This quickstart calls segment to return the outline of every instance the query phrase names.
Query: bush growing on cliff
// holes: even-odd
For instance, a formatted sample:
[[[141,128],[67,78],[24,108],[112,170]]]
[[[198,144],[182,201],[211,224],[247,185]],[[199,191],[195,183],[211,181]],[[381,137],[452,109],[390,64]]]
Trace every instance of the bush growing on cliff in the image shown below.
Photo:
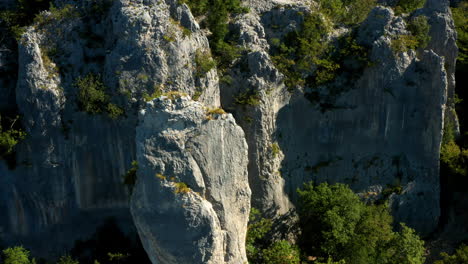
[[[229,22],[231,14],[236,14],[248,12],[248,8],[242,7],[240,0],[183,0],[178,3],[186,3],[190,8],[193,14],[197,16],[205,15],[205,23],[207,27],[211,32],[209,39],[213,54],[221,71],[229,67],[233,60],[237,58],[240,53],[240,49],[237,47],[227,39],[229,34]]]
[[[17,0],[13,9],[0,11],[0,23],[4,23],[8,27],[11,34],[18,40],[23,31],[24,31],[23,27],[30,25],[37,14],[44,10],[48,9],[52,0]]]
[[[282,240],[271,242],[266,237],[267,233],[272,229],[272,220],[261,217],[261,212],[252,207],[249,219],[249,223],[247,231],[246,244],[246,250],[249,263],[254,264],[300,264],[300,252],[297,246],[290,244],[288,241]]]
[[[459,52],[457,60],[457,68],[462,67],[467,67],[468,61],[468,1],[464,1],[459,3],[459,4],[456,8],[452,8],[452,12],[457,32],[457,45],[459,49]]]
[[[216,63],[212,58],[210,53],[206,51],[197,50],[195,54],[196,73],[197,77],[203,77],[212,69],[216,67]]]
[[[341,13],[340,8],[345,8],[344,2],[339,0],[323,1],[316,12],[306,15],[300,29],[286,35],[283,40],[271,39],[272,53],[272,59],[276,66],[285,76],[284,83],[290,92],[298,86],[305,86],[306,90],[305,96],[312,102],[318,104],[322,111],[333,109],[335,97],[347,89],[352,89],[366,67],[370,65],[367,48],[357,43],[355,29],[349,32],[331,40],[329,38],[335,24],[340,23],[328,17],[336,13]],[[362,4],[362,1],[346,1],[346,3]],[[327,89],[326,96],[318,91]],[[356,19],[348,25],[351,25],[361,20]]]
[[[14,148],[19,142],[25,138],[26,134],[25,132],[16,126],[19,117],[17,115],[14,119],[8,120],[4,120],[9,118],[0,116],[0,158],[4,158],[4,157],[13,153]],[[5,129],[5,125],[8,127]]]
[[[418,47],[422,48],[426,48],[431,38],[429,34],[430,28],[427,17],[423,15],[422,15],[415,17],[410,20],[407,27],[408,29],[415,38],[418,43]]]
[[[456,66],[456,93],[463,99],[456,107],[462,131],[467,131],[468,125],[468,115],[464,115],[461,113],[466,113],[468,108],[468,90],[465,88],[468,87],[468,0],[463,0],[456,6],[452,8],[452,12],[456,30],[457,32],[457,44],[459,53],[458,54]],[[463,144],[465,148],[468,148],[468,140],[466,140],[467,143]]]
[[[361,22],[366,18],[368,14],[376,5],[377,1],[375,0],[319,0],[318,11],[323,14],[335,23],[339,24],[354,25]]]
[[[427,0],[399,0],[396,5],[395,8],[396,15],[397,14],[406,13],[410,13],[418,9],[423,7],[426,1]]]
[[[78,89],[78,105],[81,110],[86,112],[90,114],[95,114],[106,113],[111,119],[115,119],[123,115],[124,113],[123,109],[112,103],[110,103],[110,97],[107,93],[108,88],[104,85],[101,79],[100,75],[90,73],[84,77],[80,77],[76,80],[75,85]]]
[[[409,35],[401,35],[397,36],[397,38],[392,40],[391,45],[392,48],[395,53],[405,52],[411,49],[415,50],[419,48],[425,49],[429,43],[431,39],[429,33],[430,29],[430,25],[428,23],[428,19],[425,15],[421,15],[411,19],[408,23],[407,28],[410,33]]]

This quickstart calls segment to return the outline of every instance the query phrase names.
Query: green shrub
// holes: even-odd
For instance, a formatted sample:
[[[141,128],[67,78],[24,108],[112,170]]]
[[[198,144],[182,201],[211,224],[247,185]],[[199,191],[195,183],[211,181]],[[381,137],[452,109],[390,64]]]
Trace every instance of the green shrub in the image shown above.
[[[175,191],[173,191],[177,194],[181,193],[184,194],[189,193],[191,190],[186,183],[182,182],[178,182],[176,183],[175,184]]]
[[[79,106],[81,110],[91,114],[95,114],[103,112],[104,108],[108,101],[108,97],[106,93],[107,89],[102,82],[100,76],[90,73],[84,77],[80,77],[76,80],[75,85],[79,90],[78,97]]]
[[[107,93],[108,88],[104,85],[101,79],[100,75],[90,73],[84,77],[80,77],[75,81],[75,85],[78,89],[78,95],[77,97],[79,109],[86,112],[90,114],[97,114],[106,113],[111,119],[115,119],[122,116],[124,114],[124,110],[116,105],[110,102],[110,97]]]
[[[34,23],[40,28],[42,28],[47,25],[49,25],[53,23],[56,23],[65,19],[69,19],[76,18],[80,17],[80,13],[76,7],[70,4],[68,4],[60,8],[57,8],[52,5],[49,9],[50,14],[40,13],[36,15],[34,19]]]
[[[396,53],[406,52],[411,49],[415,49],[417,48],[419,43],[418,42],[417,38],[411,35],[398,35],[397,38],[392,40],[391,42],[391,46],[392,50]]]
[[[263,259],[264,263],[273,264],[300,264],[300,254],[299,249],[295,246],[291,245],[288,241],[282,240],[273,243],[269,248],[263,249],[262,254]]]
[[[4,158],[4,157],[13,153],[14,148],[19,142],[25,138],[26,134],[23,130],[15,127],[15,124],[19,118],[18,116],[10,122],[3,122],[1,115],[0,116],[0,158]],[[6,130],[3,125],[9,125]],[[5,120],[8,121],[10,120]]]
[[[465,68],[468,63],[468,14],[468,1],[464,1],[459,3],[458,7],[452,8],[452,12],[457,32],[457,45],[459,49],[459,53],[457,59],[457,69],[459,65],[465,65]]]
[[[116,105],[112,103],[108,103],[106,109],[107,115],[112,119],[116,119],[124,115],[124,110]]]
[[[131,166],[131,168],[122,176],[123,178],[123,182],[127,187],[130,193],[132,193],[134,185],[136,184],[138,167],[138,162],[136,161],[132,161]]]
[[[386,263],[395,264],[407,263],[414,264],[423,264],[425,261],[425,252],[424,241],[420,239],[413,229],[410,228],[403,224],[401,224],[401,231],[395,233],[392,240],[384,247],[387,251]]]
[[[368,263],[391,264],[401,263],[422,264],[424,260],[424,242],[415,234],[413,230],[403,225],[400,232],[392,232],[392,219],[386,205],[366,205],[346,185],[340,184],[329,185],[325,183],[318,185],[304,184],[303,190],[298,190],[299,196],[299,205],[298,210],[302,231],[301,240],[301,248],[309,255],[319,257],[319,261],[323,261],[331,257],[336,260],[344,260],[349,264]]]
[[[261,99],[258,91],[251,90],[247,90],[249,91],[239,93],[235,98],[235,104],[239,105],[243,105],[256,106],[260,104],[260,99]]]
[[[304,95],[312,102],[318,103],[323,110],[331,109],[330,105],[333,105],[334,97],[346,89],[351,89],[354,85],[355,81],[361,76],[363,70],[370,65],[367,48],[357,44],[354,31],[348,34],[343,35],[331,43],[326,40],[332,29],[332,25],[327,22],[326,16],[316,12],[305,16],[300,30],[289,33],[279,45],[275,39],[275,45],[272,45],[272,59],[276,66],[285,76],[284,82],[289,91],[293,90],[298,86],[305,86],[312,89]],[[329,91],[327,98],[321,98],[315,90],[320,86],[325,86]],[[346,83],[334,84],[338,77],[343,77],[339,80],[346,80]],[[331,1],[330,3],[341,3],[341,1]],[[333,5],[328,9],[333,11]]]
[[[212,58],[210,53],[206,51],[197,50],[195,54],[196,74],[197,77],[202,77],[206,76],[206,74],[214,68],[216,67],[216,63]]]
[[[449,173],[462,176],[468,176],[468,149],[463,149],[454,141],[452,140],[446,143],[441,146],[440,155],[441,165],[449,169]]]
[[[210,1],[208,0],[179,0],[179,4],[186,4],[190,7],[191,11],[194,16],[200,16],[206,14],[207,10],[208,12]]]
[[[361,22],[366,18],[368,14],[376,5],[377,1],[375,0],[319,0],[318,10],[315,10],[323,14],[330,20],[337,24],[355,25]]]
[[[143,99],[147,102],[151,101],[156,98],[158,98],[163,95],[163,93],[161,89],[161,86],[155,86],[154,89],[153,93],[151,95],[147,95],[149,94],[145,92],[143,94]]]
[[[219,70],[223,71],[230,66],[234,59],[240,56],[240,49],[230,42],[227,39],[229,32],[229,27],[228,27],[231,14],[235,14],[248,12],[247,8],[242,7],[240,0],[183,0],[178,3],[186,3],[190,8],[195,16],[205,16],[205,24],[212,34],[209,36],[210,46],[219,68]]]
[[[468,263],[468,246],[462,244],[456,251],[453,255],[449,255],[446,253],[442,253],[441,256],[443,259],[435,261],[434,264],[459,264]]]
[[[272,222],[270,219],[262,218],[259,210],[252,208],[249,217],[249,223],[247,228],[246,245],[246,249],[247,257],[250,263],[261,263],[261,253],[263,248],[266,248],[265,243],[265,235],[271,230],[272,226]]]
[[[279,154],[281,150],[279,145],[277,144],[279,143],[274,143],[270,145],[270,148],[271,152],[275,158],[278,154]]]
[[[48,9],[52,0],[18,0],[14,8],[10,10],[4,10],[0,11],[0,24],[4,23],[9,29],[10,34],[19,40],[26,27],[32,23],[35,16],[42,11]]]
[[[418,42],[417,47],[422,48],[426,48],[429,43],[431,39],[430,35],[429,34],[430,30],[430,26],[428,22],[428,18],[423,15],[421,15],[414,18],[412,18],[408,24],[408,29]]]
[[[396,5],[395,10],[396,14],[409,13],[411,13],[417,9],[422,8],[424,5],[426,1],[427,0],[399,0]]]
[[[296,245],[291,245],[288,241],[283,240],[271,242],[266,236],[273,226],[272,220],[262,217],[260,211],[254,208],[252,208],[250,213],[246,239],[246,250],[249,263],[254,264],[300,264],[300,252]]]
[[[8,248],[4,250],[3,251],[4,259],[3,257],[4,264],[35,264],[35,259],[31,260],[30,257],[30,252],[22,247],[23,246],[20,246],[16,247]]]

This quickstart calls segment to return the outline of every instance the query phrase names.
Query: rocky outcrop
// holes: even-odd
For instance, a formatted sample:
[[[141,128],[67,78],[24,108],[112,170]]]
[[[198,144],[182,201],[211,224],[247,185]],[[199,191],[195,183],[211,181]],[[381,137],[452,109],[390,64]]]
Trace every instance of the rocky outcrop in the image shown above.
[[[140,123],[137,129],[136,143],[137,142],[138,179],[134,189],[131,204],[131,211],[144,246],[153,263],[181,264],[186,263],[243,263],[247,261],[245,253],[245,240],[248,217],[250,210],[250,190],[247,177],[247,146],[242,129],[236,125],[233,115],[211,113],[199,103],[192,101],[185,97],[173,101],[164,96],[147,104],[146,108],[140,112]]]
[[[210,106],[219,106],[218,78],[215,69],[203,75],[197,73],[195,59],[197,51],[209,53],[208,40],[185,6],[171,6],[162,2],[113,0],[111,7],[88,1],[56,1],[56,11],[42,13],[33,26],[29,27],[19,42],[18,82],[4,75],[0,77],[2,108],[6,108],[7,95],[14,94],[27,136],[16,148],[16,170],[9,170],[5,164],[0,164],[0,207],[5,216],[0,219],[0,240],[10,244],[22,244],[33,249],[33,254],[40,256],[52,256],[68,250],[77,238],[82,238],[93,232],[102,219],[111,216],[127,219],[129,194],[123,182],[122,176],[135,158],[135,128],[137,124],[137,111],[145,104],[144,95],[175,90],[192,95],[198,92],[200,101]],[[90,74],[99,75],[110,101],[125,112],[115,120],[104,114],[89,114],[79,108],[77,80]],[[3,72],[11,70],[8,54],[2,51],[0,59]],[[47,248],[41,247],[43,237],[55,237]],[[74,231],[75,219],[83,219],[80,232]],[[101,217],[85,220],[90,211]],[[15,85],[16,92],[10,92]]]
[[[16,49],[0,39],[0,109],[17,104],[28,137],[17,146],[17,167],[13,171],[0,161],[0,212],[5,212],[0,221],[0,239],[8,244],[22,243],[38,256],[52,256],[68,250],[75,240],[91,234],[102,219],[110,215],[127,220],[127,226],[133,225],[128,218],[129,194],[121,179],[133,159],[138,160],[140,168],[132,204],[132,213],[145,247],[154,263],[245,263],[244,241],[251,188],[253,205],[267,216],[283,218],[287,212],[293,211],[297,198],[296,190],[309,181],[345,182],[364,196],[392,192],[390,199],[395,217],[426,235],[435,228],[439,215],[439,149],[445,120],[457,124],[453,113],[454,69],[456,55],[455,34],[447,1],[428,0],[425,7],[415,12],[429,17],[431,41],[426,49],[394,52],[391,40],[407,32],[407,15],[397,16],[389,7],[376,7],[357,30],[357,41],[369,49],[372,64],[334,99],[332,109],[325,111],[304,97],[311,87],[300,87],[291,93],[284,85],[285,76],[272,63],[270,45],[291,31],[300,29],[304,15],[312,11],[310,1],[268,0],[243,0],[250,12],[232,17],[230,28],[245,49],[228,72],[233,82],[220,83],[216,69],[202,72],[197,61],[210,58],[209,32],[201,28],[187,6],[174,0],[118,0],[107,6],[94,1],[55,0],[57,8],[71,8],[65,13],[46,12],[23,35],[18,47],[18,72],[16,72]],[[125,112],[115,120],[104,113],[94,115],[81,111],[76,80],[89,74],[100,77],[110,101]],[[165,98],[145,102],[168,91],[177,91],[199,99],[199,103],[183,98],[172,101]],[[221,106],[234,115],[207,115],[203,105],[214,108]],[[255,100],[247,104],[239,103],[239,96],[254,94]],[[42,237],[49,237],[53,244],[45,245]],[[335,37],[348,30],[341,29],[331,34]],[[321,89],[319,95],[327,97],[327,89]]]
[[[308,11],[300,6],[282,6],[263,13],[255,19],[255,15],[246,15],[239,19],[240,41],[243,45],[257,47],[240,62],[239,70],[233,70],[234,84],[221,89],[223,106],[234,111],[234,115],[246,132],[249,145],[249,180],[253,191],[252,206],[259,208],[269,216],[279,215],[291,209],[297,198],[296,191],[304,182],[315,181],[346,182],[356,191],[364,193],[387,190],[398,185],[403,191],[392,195],[392,205],[397,221],[404,221],[422,233],[428,234],[436,227],[439,215],[439,150],[446,106],[447,93],[451,88],[451,70],[444,68],[454,63],[453,24],[448,13],[429,3],[421,12],[427,15],[432,26],[431,35],[432,41],[426,51],[395,53],[391,46],[391,39],[407,32],[404,19],[394,15],[392,9],[379,7],[372,11],[366,21],[360,26],[358,42],[369,47],[371,51],[370,59],[375,65],[368,68],[357,81],[336,99],[334,109],[324,112],[312,103],[305,99],[301,91],[289,94],[282,83],[283,77],[276,69],[270,58],[264,43],[283,36],[288,31],[301,26],[300,15],[292,15]],[[237,105],[232,97],[249,91],[258,92],[259,105]]]

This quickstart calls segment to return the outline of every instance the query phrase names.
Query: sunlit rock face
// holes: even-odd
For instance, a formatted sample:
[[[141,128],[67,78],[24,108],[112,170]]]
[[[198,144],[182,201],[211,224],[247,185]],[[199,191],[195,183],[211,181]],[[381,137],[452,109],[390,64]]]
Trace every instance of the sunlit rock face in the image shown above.
[[[137,183],[134,189],[131,204],[132,215],[145,248],[153,263],[243,263],[247,261],[245,253],[245,240],[248,217],[250,209],[250,192],[247,175],[247,146],[242,129],[237,125],[231,114],[209,114],[202,104],[192,101],[185,97],[172,101],[164,96],[149,103],[140,115],[140,123],[137,129],[137,159],[139,166]]]
[[[285,78],[272,61],[271,42],[301,28],[304,14],[312,12],[312,1],[264,0],[245,0],[244,5],[250,7],[250,13],[235,15],[230,22],[234,41],[245,49],[229,70],[220,74],[214,67],[203,75],[197,71],[196,54],[210,54],[209,31],[201,28],[188,7],[173,0],[118,0],[97,12],[89,12],[91,1],[56,0],[57,8],[77,3],[82,15],[72,15],[51,23],[36,24],[28,28],[16,47],[13,40],[0,42],[0,109],[16,108],[22,116],[21,121],[29,136],[16,147],[16,169],[9,169],[5,161],[0,163],[0,240],[9,245],[22,243],[39,256],[59,255],[72,247],[75,240],[89,235],[108,215],[122,219],[129,228],[133,226],[129,210],[130,194],[121,177],[137,159],[141,167],[132,204],[133,215],[146,249],[154,262],[187,263],[194,259],[215,263],[241,263],[245,261],[244,240],[247,216],[250,206],[257,208],[266,216],[277,217],[294,210],[297,199],[296,190],[306,182],[345,182],[362,195],[377,194],[388,188],[402,187],[390,197],[394,217],[425,235],[434,230],[439,216],[439,153],[444,123],[457,124],[453,109],[455,59],[457,55],[454,27],[447,1],[430,0],[414,15],[426,15],[431,26],[429,45],[423,50],[395,53],[391,47],[391,38],[408,33],[406,19],[395,15],[390,7],[375,7],[357,30],[357,41],[369,49],[371,63],[353,83],[333,98],[333,107],[326,111],[305,98],[308,88],[301,87],[290,93],[284,85]],[[91,73],[98,76],[107,89],[109,100],[125,112],[114,120],[105,113],[90,114],[80,110],[76,80]],[[147,105],[153,94],[176,91],[198,99],[199,104],[187,99],[153,101]],[[255,105],[242,105],[237,102],[238,95],[253,90],[259,102]],[[233,115],[221,115],[207,121],[205,107],[222,107]],[[175,183],[171,177],[187,184],[191,192],[174,193]],[[340,28],[331,33],[331,38],[346,33],[346,29]],[[219,82],[222,74],[231,76],[230,82]],[[318,95],[325,98],[331,95],[323,88]],[[178,238],[188,241],[177,250]],[[50,237],[51,244],[43,244],[43,237]],[[155,177],[159,172],[167,181]],[[178,222],[167,216],[177,216]],[[198,224],[205,229],[194,229]]]

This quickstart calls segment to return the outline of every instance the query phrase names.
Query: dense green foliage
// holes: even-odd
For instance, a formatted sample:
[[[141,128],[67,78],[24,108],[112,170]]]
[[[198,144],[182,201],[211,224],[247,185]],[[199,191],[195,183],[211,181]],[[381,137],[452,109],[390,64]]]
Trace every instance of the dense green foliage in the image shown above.
[[[260,213],[256,208],[252,208],[249,219],[246,241],[246,250],[248,259],[250,264],[300,264],[300,252],[298,248],[287,241],[281,240],[272,242],[267,239],[266,236],[271,230],[273,222],[270,219],[262,218]]]
[[[386,205],[367,205],[348,187],[343,184],[328,185],[327,183],[316,185],[310,183],[304,185],[303,190],[298,190],[299,196],[298,212],[301,231],[298,247],[284,240],[276,241],[269,241],[268,235],[272,228],[273,224],[272,220],[263,218],[258,210],[252,209],[250,216],[246,241],[247,256],[250,264],[295,264],[304,261],[311,260],[315,263],[340,264],[367,264],[371,263],[388,264],[422,264],[425,260],[424,242],[415,234],[414,230],[401,223],[399,232],[393,231],[393,220]]]
[[[4,260],[4,264],[34,264],[35,260],[34,259],[30,260],[30,252],[22,247],[21,246],[17,246],[17,247],[8,248],[4,250],[3,251]]]
[[[460,113],[466,112],[466,109],[468,109],[468,89],[465,88],[468,87],[468,1],[464,0],[456,7],[452,8],[452,12],[457,32],[457,44],[459,51],[457,59],[456,72],[456,80],[457,84],[456,91],[459,97],[463,99],[458,102],[457,108],[457,112]],[[467,131],[468,125],[468,116],[464,115],[459,115],[460,124],[463,131]],[[465,142],[463,147],[468,148],[468,142]]]
[[[316,9],[312,13],[305,15],[300,29],[289,33],[282,40],[276,39],[270,39],[272,59],[276,66],[286,77],[284,82],[290,91],[294,90],[297,86],[304,86],[309,89],[305,96],[311,101],[319,104],[322,111],[328,110],[334,107],[334,101],[336,96],[346,90],[354,87],[356,81],[361,75],[364,68],[370,65],[367,47],[361,46],[356,42],[354,26],[361,22],[376,3],[372,1],[351,0],[347,1],[337,0],[322,0]],[[351,28],[350,32],[330,40],[329,35],[335,27],[344,24]],[[327,96],[321,96],[320,87],[328,89]]]
[[[3,120],[0,114],[0,158],[2,158],[13,153],[14,147],[27,135],[22,129],[18,128],[17,121],[19,117],[17,116],[13,119],[7,118],[9,117],[4,115]]]
[[[208,52],[204,52],[200,50],[197,50],[195,56],[196,71],[196,75],[199,77],[204,77],[209,71],[215,67],[216,67],[216,63],[212,58],[210,53]]]
[[[195,16],[204,16],[206,17],[203,24],[210,30],[211,34],[209,38],[211,48],[217,62],[219,69],[222,71],[229,67],[236,58],[240,56],[240,49],[228,39],[229,35],[229,23],[231,14],[236,14],[248,12],[248,8],[242,7],[240,0],[184,0],[178,2],[187,4]]]
[[[443,259],[435,261],[434,264],[463,264],[468,263],[468,246],[464,245],[461,245],[452,256],[446,253],[442,253],[441,255]]]
[[[110,97],[107,93],[108,88],[104,85],[102,81],[100,76],[90,73],[84,77],[81,77],[76,80],[75,85],[78,89],[78,104],[81,110],[86,112],[90,114],[95,114],[106,113],[110,118],[115,119],[123,115],[124,113],[123,109],[114,104],[110,102]]]
[[[299,214],[302,231],[301,242],[301,247],[308,255],[320,257],[323,261],[330,257],[337,260],[345,260],[347,264],[360,263],[392,263],[422,264],[425,260],[424,253],[424,242],[420,240],[413,230],[402,224],[400,232],[392,232],[392,219],[385,205],[366,205],[345,185],[341,184],[329,185],[325,183],[316,186],[310,183],[304,185],[303,189],[299,191]]]
[[[252,90],[247,90],[249,91],[242,92],[237,95],[234,99],[235,99],[235,104],[239,105],[243,105],[245,106],[247,105],[252,106],[256,106],[260,104],[260,100],[261,98],[258,91]]]
[[[300,264],[300,255],[299,251],[297,247],[292,245],[288,241],[282,240],[275,242],[270,246],[262,251],[262,256],[264,263],[271,264]]]
[[[419,48],[424,48],[428,45],[431,38],[429,34],[430,28],[427,16],[420,15],[409,20],[407,28],[410,33],[409,35],[400,35],[395,39],[393,39],[391,43],[393,51],[396,53],[405,52],[411,49],[415,50]]]
[[[427,0],[398,0],[397,5],[396,3],[395,11],[397,14],[406,13],[410,13],[416,10],[423,7],[426,1]]]
[[[408,29],[415,38],[418,44],[418,47],[422,48],[426,48],[431,38],[429,34],[430,30],[430,26],[428,22],[428,18],[424,15],[420,15],[415,17],[410,20],[407,27]]]
[[[361,22],[365,19],[372,8],[376,6],[377,0],[318,0],[318,11],[323,14],[329,19],[335,23],[340,24],[353,25]]]
[[[23,31],[23,27],[31,24],[36,15],[42,11],[48,9],[51,2],[51,0],[17,0],[16,5],[13,9],[0,11],[0,21],[3,21],[15,38],[19,39],[19,38]]]
[[[453,18],[456,26],[457,32],[457,45],[459,49],[459,52],[457,60],[457,64],[466,66],[468,63],[468,0],[460,3],[458,7],[452,9]]]
[[[296,86],[305,84],[305,77],[311,74],[312,65],[318,62],[318,61],[327,49],[326,43],[324,39],[331,29],[325,22],[323,17],[317,13],[305,16],[301,31],[294,31],[288,34],[282,42],[278,40],[272,42],[273,50],[273,54],[272,59],[278,69],[286,76],[285,83],[288,88],[292,89]],[[327,64],[323,62],[322,64]]]

